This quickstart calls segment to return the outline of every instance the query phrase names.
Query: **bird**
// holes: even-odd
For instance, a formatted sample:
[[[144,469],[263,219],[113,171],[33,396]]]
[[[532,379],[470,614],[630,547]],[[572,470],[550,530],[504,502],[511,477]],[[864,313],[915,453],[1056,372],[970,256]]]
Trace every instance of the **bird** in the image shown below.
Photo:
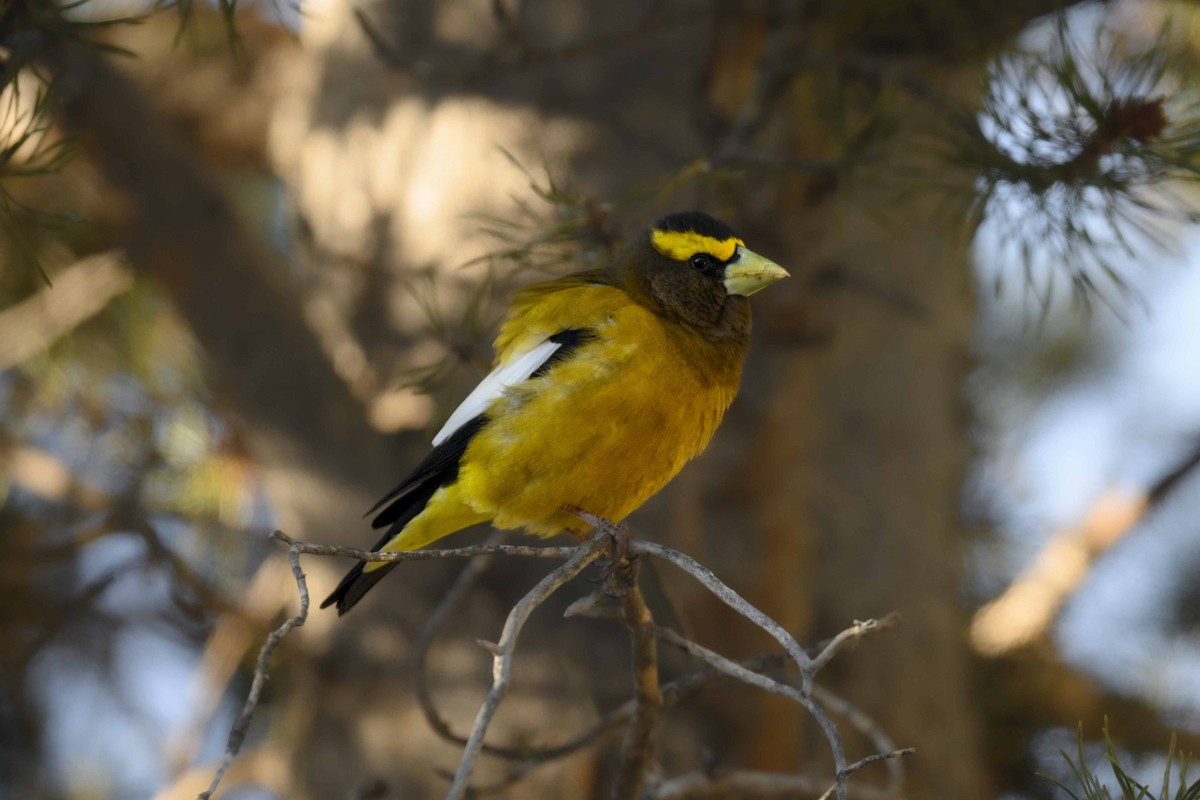
[[[368,511],[374,529],[385,529],[375,552],[405,552],[419,549],[463,528],[483,522],[544,537],[567,533],[583,539],[590,527],[574,511],[617,524],[667,484],[686,463],[704,450],[738,391],[751,330],[750,295],[789,275],[780,265],[748,249],[730,227],[701,211],[665,215],[642,233],[606,267],[535,284],[517,293],[495,339],[493,368],[453,412],[432,440],[432,447],[410,474]],[[336,605],[339,616],[350,610],[398,562],[359,562],[320,606]]]

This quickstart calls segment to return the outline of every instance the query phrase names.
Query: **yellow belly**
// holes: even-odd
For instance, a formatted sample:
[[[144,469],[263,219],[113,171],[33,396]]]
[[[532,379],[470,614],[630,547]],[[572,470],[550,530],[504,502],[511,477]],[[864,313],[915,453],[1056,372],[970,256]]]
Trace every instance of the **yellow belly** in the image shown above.
[[[581,349],[575,357],[556,365],[547,376],[510,391],[489,408],[490,423],[473,439],[463,458],[457,487],[460,498],[499,528],[524,528],[531,533],[549,536],[566,530],[583,531],[589,526],[562,510],[573,505],[615,522],[623,519],[675,476],[686,462],[704,449],[737,391],[742,353],[729,353],[729,345],[716,345],[663,321],[639,306],[629,305],[614,312],[610,321],[596,329],[598,338]]]

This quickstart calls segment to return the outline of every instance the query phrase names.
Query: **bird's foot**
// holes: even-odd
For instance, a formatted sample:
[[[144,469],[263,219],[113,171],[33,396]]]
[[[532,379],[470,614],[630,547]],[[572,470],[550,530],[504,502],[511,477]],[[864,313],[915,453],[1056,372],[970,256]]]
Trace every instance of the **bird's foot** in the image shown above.
[[[636,578],[637,554],[631,554],[629,546],[632,536],[629,530],[623,525],[593,514],[578,507],[568,506],[564,510],[594,527],[593,539],[597,537],[608,537],[610,541],[610,557],[597,562],[604,571],[605,593],[612,597],[623,597]]]

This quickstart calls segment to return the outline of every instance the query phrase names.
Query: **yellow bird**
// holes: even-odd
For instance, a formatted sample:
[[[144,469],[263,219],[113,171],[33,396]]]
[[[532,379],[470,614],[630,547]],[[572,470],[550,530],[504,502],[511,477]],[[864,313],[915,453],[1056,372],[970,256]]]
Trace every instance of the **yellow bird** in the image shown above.
[[[663,217],[605,270],[584,272],[529,287],[517,295],[494,343],[494,368],[451,415],[414,471],[373,508],[373,528],[387,528],[376,551],[403,552],[418,549],[467,526],[487,521],[502,529],[520,528],[542,537],[567,532],[580,537],[589,526],[564,509],[576,508],[618,523],[668,483],[686,462],[703,451],[738,390],[750,332],[749,295],[789,275],[783,268],[749,250],[728,226],[701,212],[688,212]],[[396,563],[359,562],[322,604],[348,612]]]

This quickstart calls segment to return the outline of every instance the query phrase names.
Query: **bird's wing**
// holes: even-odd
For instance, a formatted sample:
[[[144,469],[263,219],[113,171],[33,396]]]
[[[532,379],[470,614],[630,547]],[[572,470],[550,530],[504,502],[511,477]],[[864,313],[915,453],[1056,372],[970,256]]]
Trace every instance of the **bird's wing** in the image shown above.
[[[509,387],[526,380],[548,361],[563,344],[548,338],[529,349],[496,366],[460,404],[432,440],[434,447],[445,441],[467,422],[481,415],[494,400],[502,395]]]
[[[612,285],[608,275],[593,270],[529,286],[517,293],[493,345],[495,353],[495,367],[510,362],[518,355],[538,343],[571,328],[590,328],[600,323],[612,307],[628,301],[627,297]]]
[[[588,328],[597,323],[612,302],[611,295],[619,293],[602,273],[586,272],[531,286],[518,293],[495,342],[496,361],[493,369],[455,410],[433,439],[435,447],[445,441],[465,424],[479,416],[510,387],[544,373],[553,363],[566,357],[589,337]],[[597,290],[603,292],[607,302],[600,302],[594,295]]]
[[[375,528],[394,524],[407,505],[393,502],[412,494],[417,495],[413,501],[423,505],[433,491],[447,480],[448,476],[456,476],[459,462],[473,437],[489,422],[484,412],[488,406],[509,387],[530,379],[541,377],[556,363],[568,357],[593,337],[588,329],[569,328],[545,338],[526,351],[514,354],[511,360],[496,367],[457,408],[433,440],[433,448],[406,479],[376,503],[366,514],[371,515],[386,504],[393,504],[372,521]],[[431,490],[421,498],[420,490]]]

